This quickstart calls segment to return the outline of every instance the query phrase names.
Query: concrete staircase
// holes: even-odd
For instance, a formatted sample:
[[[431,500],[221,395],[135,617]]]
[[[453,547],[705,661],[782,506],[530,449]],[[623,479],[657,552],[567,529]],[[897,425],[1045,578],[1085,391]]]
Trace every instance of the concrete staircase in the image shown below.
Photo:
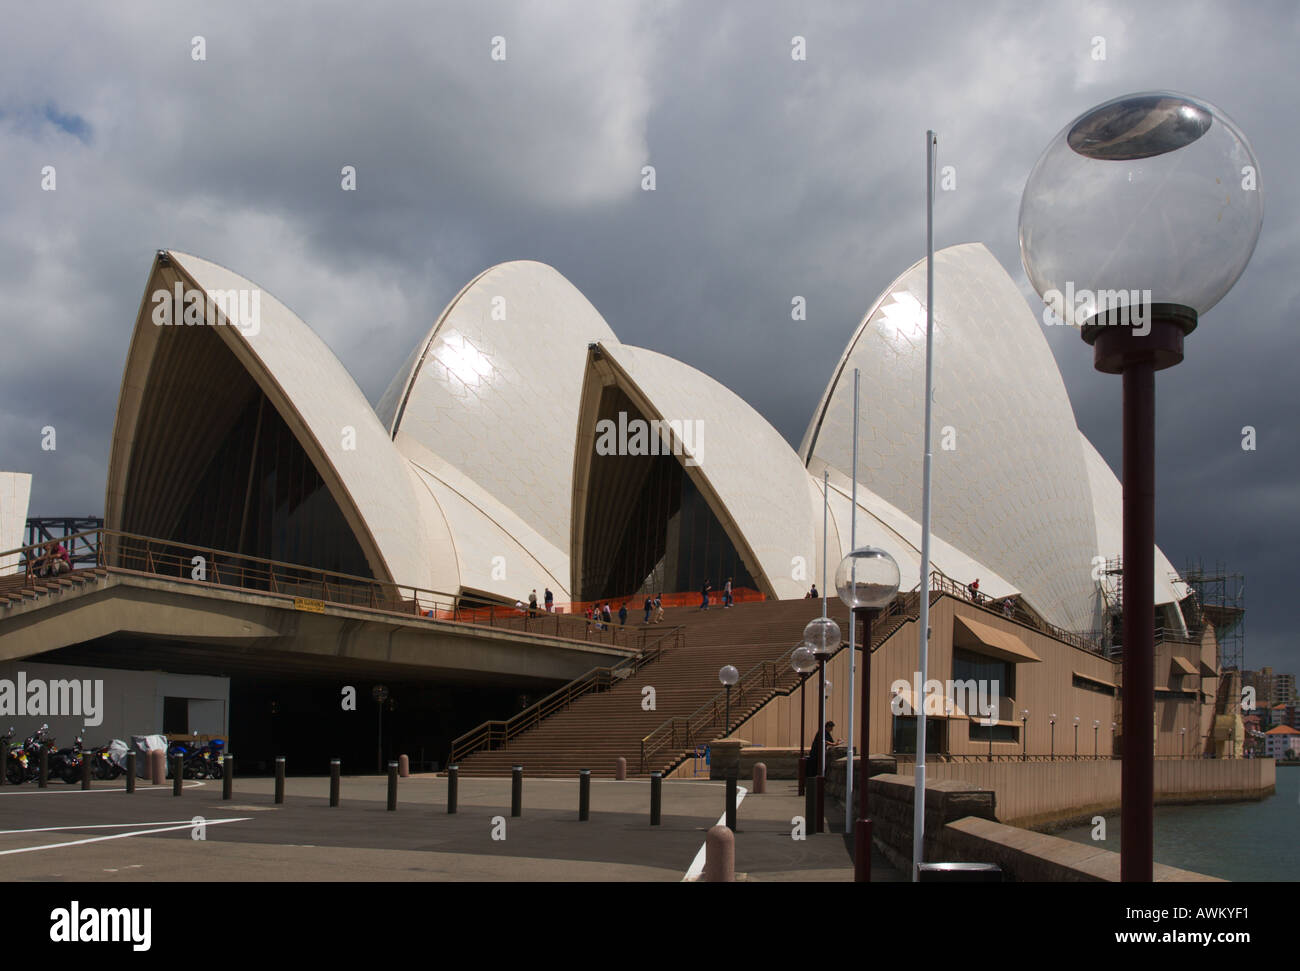
[[[0,611],[11,606],[37,600],[69,590],[78,589],[98,582],[108,574],[106,568],[98,567],[72,571],[53,578],[30,578],[22,573],[0,577]]]
[[[746,692],[746,701],[732,700],[730,726],[736,726],[797,678],[785,655],[801,642],[804,626],[822,612],[820,600],[796,600],[738,604],[731,608],[713,606],[707,611],[686,607],[665,610],[665,623],[684,628],[684,646],[672,649],[604,692],[586,694],[567,707],[493,751],[481,750],[461,760],[460,773],[466,776],[508,776],[512,765],[523,765],[526,777],[572,777],[585,767],[596,777],[613,777],[618,756],[627,758],[629,776],[641,774],[641,740],[671,718],[688,718],[722,691],[717,672],[723,665],[732,664],[743,674],[762,662],[773,662],[777,679],[771,690]],[[670,769],[689,754],[680,748],[658,751],[645,767],[645,772]],[[907,615],[892,617],[876,631],[876,646],[907,619]],[[847,637],[848,611],[834,600],[828,610]],[[646,710],[649,688],[653,688],[654,710]]]

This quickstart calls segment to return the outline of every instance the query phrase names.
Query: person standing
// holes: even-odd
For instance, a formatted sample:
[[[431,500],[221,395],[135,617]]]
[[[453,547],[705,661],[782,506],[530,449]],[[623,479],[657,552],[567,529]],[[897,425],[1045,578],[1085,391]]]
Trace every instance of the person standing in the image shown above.
[[[708,580],[705,580],[702,586],[701,593],[702,597],[701,610],[707,610],[709,606],[709,594],[711,590],[711,585]]]
[[[661,623],[664,618],[664,609],[662,603],[662,596],[661,595],[656,595],[654,603],[655,607],[655,612],[654,623]]]
[[[724,607],[730,608],[734,603],[732,591],[732,578],[728,576],[724,589]]]
[[[547,587],[544,591],[544,601],[545,611],[549,613],[553,612],[554,600],[554,593]]]
[[[528,604],[529,602],[529,617],[536,617],[537,613],[538,601],[536,591],[534,588],[530,594]]]
[[[602,618],[605,624],[608,625],[612,624],[612,611],[609,603],[605,602],[602,611]]]
[[[628,613],[627,607],[627,603],[623,601],[618,612],[619,622],[620,626],[626,626]]]
[[[643,624],[649,624],[651,620],[651,615],[654,608],[654,601],[648,594],[644,602],[644,615]]]
[[[809,755],[810,775],[823,775],[821,762],[823,734],[825,739],[825,744],[828,748],[836,743],[831,732],[835,725],[834,721],[826,721],[824,730],[816,733],[813,740]]]

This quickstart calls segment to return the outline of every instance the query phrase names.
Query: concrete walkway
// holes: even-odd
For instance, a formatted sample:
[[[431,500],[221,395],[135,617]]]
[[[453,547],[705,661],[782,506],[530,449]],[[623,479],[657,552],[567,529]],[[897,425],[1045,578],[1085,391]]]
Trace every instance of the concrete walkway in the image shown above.
[[[173,797],[170,783],[155,789],[142,781],[136,793],[127,796],[121,779],[86,791],[59,782],[42,791],[31,785],[0,788],[0,863],[8,880],[145,881],[376,880],[499,881],[682,881],[701,850],[706,830],[724,814],[725,785],[719,782],[665,782],[662,826],[649,826],[649,782],[592,781],[590,821],[577,821],[578,781],[525,779],[522,817],[510,818],[510,779],[462,779],[457,815],[445,813],[446,779],[418,775],[400,781],[398,811],[386,811],[386,779],[371,776],[343,778],[341,807],[328,807],[328,778],[288,778],[285,804],[274,805],[272,778],[236,779],[233,800],[221,801],[221,782],[187,782],[182,797]],[[793,819],[804,811],[793,782],[776,781],[765,795],[745,794],[738,813],[735,869],[748,881],[852,880],[851,846],[840,832],[792,839]],[[899,879],[877,855],[873,879]],[[203,823],[203,839],[196,839],[195,816]]]

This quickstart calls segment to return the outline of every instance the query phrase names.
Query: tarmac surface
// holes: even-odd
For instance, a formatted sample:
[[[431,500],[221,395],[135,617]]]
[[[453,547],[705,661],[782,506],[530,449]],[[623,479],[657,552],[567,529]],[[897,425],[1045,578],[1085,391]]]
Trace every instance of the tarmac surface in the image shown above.
[[[222,782],[186,780],[182,796],[139,779],[135,794],[125,793],[125,779],[97,783],[88,791],[53,780],[45,791],[32,784],[0,787],[0,875],[10,881],[683,881],[702,868],[705,833],[725,813],[725,783],[705,781],[664,782],[661,826],[649,826],[649,782],[592,780],[590,820],[578,821],[578,780],[524,779],[521,817],[510,817],[510,779],[460,779],[458,813],[446,814],[447,779],[424,774],[400,780],[397,811],[386,810],[387,779],[379,776],[343,777],[340,807],[328,807],[328,777],[288,777],[284,804],[275,805],[273,778],[235,778],[232,801],[222,801]],[[852,841],[839,831],[792,838],[805,807],[794,782],[768,781],[768,794],[754,795],[742,781],[735,842],[737,878],[753,882],[853,880]],[[873,881],[902,879],[876,850],[873,854]],[[827,829],[843,830],[843,820],[831,818]]]

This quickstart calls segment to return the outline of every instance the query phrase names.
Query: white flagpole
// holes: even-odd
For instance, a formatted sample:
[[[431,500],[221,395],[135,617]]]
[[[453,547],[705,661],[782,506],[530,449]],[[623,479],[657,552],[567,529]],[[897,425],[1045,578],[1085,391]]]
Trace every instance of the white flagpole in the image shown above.
[[[855,728],[854,723],[857,692],[857,672],[855,642],[856,625],[852,610],[849,615],[850,680],[848,702],[848,726],[846,752],[846,808],[845,833],[852,835],[854,831],[853,797],[854,791],[854,776],[853,767]],[[851,525],[851,552],[856,549],[856,500],[859,408],[859,369],[854,368],[854,390],[852,472]],[[855,560],[853,580],[856,580],[856,564]],[[865,759],[866,753],[859,753],[859,757]]]
[[[823,603],[823,619],[827,616],[828,591],[827,560],[828,553],[827,549],[828,539],[829,472],[827,468],[823,473],[824,499],[823,522],[823,567],[822,571],[823,585],[822,595]]]
[[[926,180],[926,258],[927,270],[925,416],[922,512],[922,538],[919,619],[919,645],[920,697],[913,700],[918,704],[916,739],[917,746],[914,787],[913,882],[919,880],[919,866],[924,860],[924,837],[926,722],[924,687],[928,676],[930,540],[931,514],[931,474],[932,454],[931,431],[932,418],[934,265],[933,246],[934,160],[937,141],[936,132],[929,130],[926,134],[927,165]]]

